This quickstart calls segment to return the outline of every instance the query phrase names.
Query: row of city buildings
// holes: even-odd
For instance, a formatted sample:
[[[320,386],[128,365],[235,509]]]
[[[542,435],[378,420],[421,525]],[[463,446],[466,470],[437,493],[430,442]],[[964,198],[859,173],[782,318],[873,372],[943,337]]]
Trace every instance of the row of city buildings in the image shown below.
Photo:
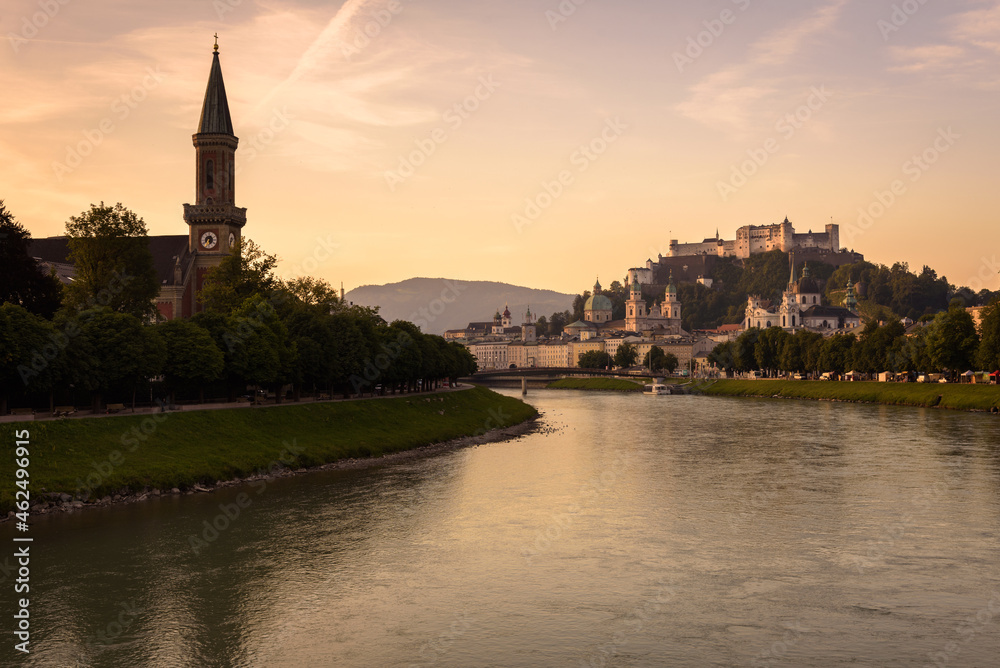
[[[477,359],[480,369],[576,367],[582,355],[593,350],[614,356],[622,344],[628,343],[636,348],[640,362],[654,345],[676,356],[681,367],[697,373],[711,370],[707,357],[717,344],[735,339],[745,329],[780,327],[792,333],[804,329],[830,335],[849,332],[861,326],[853,284],[847,284],[843,306],[824,304],[819,282],[812,277],[807,262],[798,275],[794,254],[790,257],[791,271],[788,283],[780,301],[774,302],[753,294],[748,299],[743,322],[708,331],[687,332],[682,328],[682,304],[671,273],[661,296],[657,295],[650,307],[644,295],[649,290],[633,274],[623,318],[615,319],[611,300],[604,294],[598,280],[584,306],[584,318],[566,326],[559,337],[542,337],[538,335],[535,317],[528,308],[520,325],[515,325],[509,307],[497,312],[492,321],[470,323],[466,329],[446,332],[446,338],[462,341]]]

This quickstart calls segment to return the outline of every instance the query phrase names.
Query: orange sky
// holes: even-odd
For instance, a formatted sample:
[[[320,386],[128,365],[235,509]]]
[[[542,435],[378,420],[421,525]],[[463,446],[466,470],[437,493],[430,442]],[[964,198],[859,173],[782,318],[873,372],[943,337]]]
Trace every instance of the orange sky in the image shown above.
[[[211,60],[212,34],[218,31],[224,76],[240,146],[237,203],[248,208],[247,235],[281,258],[283,276],[305,271],[350,287],[423,276],[500,281],[570,292],[588,289],[597,273],[606,284],[665,249],[670,239],[733,238],[739,225],[778,223],[787,215],[801,232],[838,222],[843,243],[877,262],[929,264],[957,284],[1000,289],[1000,233],[991,197],[996,191],[995,157],[1000,151],[1000,2],[721,0],[700,3],[574,0],[438,0],[260,1],[6,0],[0,49],[0,199],[37,237],[61,234],[67,218],[97,201],[122,202],[145,219],[152,234],[184,234],[181,203],[193,201],[195,129]],[[876,215],[858,223],[861,208]]]

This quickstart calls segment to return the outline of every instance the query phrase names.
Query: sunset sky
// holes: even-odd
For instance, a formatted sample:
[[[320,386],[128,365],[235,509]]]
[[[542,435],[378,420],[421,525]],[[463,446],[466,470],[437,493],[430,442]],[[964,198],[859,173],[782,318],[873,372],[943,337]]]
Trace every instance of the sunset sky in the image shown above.
[[[311,273],[348,288],[423,276],[499,281],[572,293],[590,288],[596,273],[606,285],[666,249],[670,238],[694,242],[716,234],[733,239],[737,226],[792,221],[800,233],[839,222],[842,243],[876,262],[907,261],[914,270],[927,263],[955,283],[1000,289],[997,157],[1000,153],[1000,2],[965,0],[716,0],[705,2],[614,0],[350,0],[344,2],[313,0],[5,0],[0,22],[0,198],[35,237],[62,234],[66,219],[96,202],[121,202],[144,218],[152,234],[185,234],[181,204],[193,201],[195,132],[217,31],[226,86],[239,145],[236,203],[249,209],[245,234],[282,259],[280,274]]]

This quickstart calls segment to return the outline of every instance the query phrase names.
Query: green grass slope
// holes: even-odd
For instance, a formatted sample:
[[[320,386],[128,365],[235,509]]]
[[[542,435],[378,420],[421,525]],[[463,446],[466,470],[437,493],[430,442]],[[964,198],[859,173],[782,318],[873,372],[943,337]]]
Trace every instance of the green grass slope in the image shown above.
[[[1000,386],[978,385],[902,383],[802,381],[766,380],[721,380],[702,388],[704,394],[712,396],[746,396],[769,397],[775,396],[806,399],[819,399],[899,405],[937,407],[960,410],[989,410],[1000,405]]]
[[[0,424],[0,438],[8,455],[0,463],[0,508],[5,512],[13,507],[15,431],[30,431],[30,488],[33,498],[43,491],[77,494],[79,489],[90,489],[90,499],[125,490],[138,491],[146,487],[165,489],[239,478],[271,467],[283,456],[294,468],[318,465],[342,459],[375,457],[525,422],[537,414],[534,408],[518,400],[480,387],[464,391],[373,400],[285,405],[280,407],[181,412],[140,416]]]

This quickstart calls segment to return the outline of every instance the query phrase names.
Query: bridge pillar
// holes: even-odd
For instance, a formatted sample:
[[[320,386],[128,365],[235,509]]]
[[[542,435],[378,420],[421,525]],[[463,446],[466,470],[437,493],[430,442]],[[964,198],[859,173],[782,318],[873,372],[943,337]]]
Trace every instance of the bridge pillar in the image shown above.
[[[526,376],[522,376],[522,384],[521,382],[522,390],[522,396],[526,396],[527,394],[527,387]]]

